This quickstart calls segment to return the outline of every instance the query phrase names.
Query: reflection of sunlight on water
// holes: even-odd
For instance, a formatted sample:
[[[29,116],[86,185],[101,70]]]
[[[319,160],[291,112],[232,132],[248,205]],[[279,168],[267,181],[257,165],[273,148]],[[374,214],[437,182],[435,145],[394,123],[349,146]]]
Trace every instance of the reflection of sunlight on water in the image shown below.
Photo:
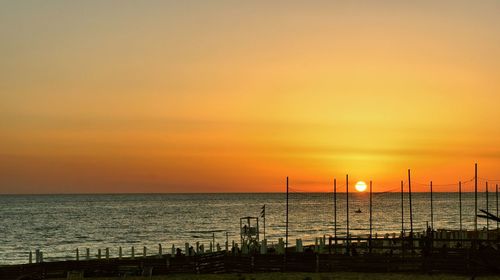
[[[93,255],[97,254],[97,250],[109,247],[111,256],[118,255],[118,246],[122,246],[124,255],[130,255],[131,247],[135,246],[136,253],[142,252],[142,246],[147,246],[151,253],[157,251],[158,243],[162,243],[163,248],[170,250],[172,244],[183,247],[185,242],[202,242],[207,248],[214,232],[216,241],[224,245],[227,231],[230,239],[239,242],[239,218],[245,216],[259,216],[261,205],[266,204],[266,234],[270,243],[276,243],[278,238],[285,237],[285,194],[192,194],[156,195],[90,195],[0,196],[0,260],[0,264],[27,262],[29,250],[42,249],[46,260],[73,258],[76,247],[80,248],[81,257],[86,247],[90,248]],[[318,194],[290,193],[289,226],[290,242],[294,243],[296,238],[301,238],[306,242],[313,242],[316,237],[333,235],[334,224],[333,215],[333,194]],[[387,193],[373,196],[373,229],[379,234],[399,232],[401,228],[401,205],[399,193]],[[456,193],[434,193],[435,228],[458,228],[458,201]],[[369,206],[367,194],[352,193],[350,197],[350,233],[354,235],[367,234],[369,229]],[[429,194],[417,193],[413,196],[414,230],[423,230],[430,219]],[[474,206],[473,193],[463,193],[463,228],[473,229],[474,220],[473,213]],[[346,236],[346,214],[345,194],[337,194],[337,236]],[[405,197],[405,229],[409,229],[409,211],[407,199]],[[484,194],[480,194],[479,206],[485,204]],[[490,209],[495,209],[495,199],[490,199]],[[480,229],[485,225],[485,221],[480,220]],[[360,208],[361,213],[353,213]]]

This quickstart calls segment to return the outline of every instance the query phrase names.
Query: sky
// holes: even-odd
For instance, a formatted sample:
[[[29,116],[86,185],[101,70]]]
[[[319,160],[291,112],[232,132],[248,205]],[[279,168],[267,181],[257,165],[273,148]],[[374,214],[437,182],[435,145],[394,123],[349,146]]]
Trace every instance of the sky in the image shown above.
[[[407,170],[411,168],[414,191],[426,191],[432,179],[436,191],[456,191],[458,181],[469,181],[474,175],[474,164],[478,163],[481,189],[487,179],[494,185],[500,176],[500,1],[189,1],[13,1],[0,1],[0,193],[105,193],[182,192],[280,192],[285,190],[285,178],[289,175],[291,188],[312,191],[330,190],[334,178],[343,182],[348,173],[352,182],[373,180],[374,192],[398,189],[401,180],[407,180]],[[471,191],[470,183],[463,187]]]

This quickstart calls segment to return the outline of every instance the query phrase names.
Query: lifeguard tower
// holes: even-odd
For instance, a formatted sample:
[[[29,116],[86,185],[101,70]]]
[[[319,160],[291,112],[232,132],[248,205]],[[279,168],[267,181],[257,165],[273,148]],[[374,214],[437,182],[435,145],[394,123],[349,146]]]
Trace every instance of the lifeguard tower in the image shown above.
[[[256,217],[243,217],[241,218],[240,219],[240,230],[241,244],[251,244],[259,241],[259,227],[258,218]]]

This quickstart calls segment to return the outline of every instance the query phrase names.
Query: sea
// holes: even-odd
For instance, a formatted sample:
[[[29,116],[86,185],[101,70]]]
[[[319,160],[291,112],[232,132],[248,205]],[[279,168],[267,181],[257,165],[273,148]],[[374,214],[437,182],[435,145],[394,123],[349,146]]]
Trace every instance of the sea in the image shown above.
[[[269,244],[275,244],[286,235],[287,193],[217,193],[213,194],[120,194],[0,195],[0,265],[27,263],[30,251],[34,253],[38,249],[44,253],[44,261],[75,260],[77,247],[82,259],[88,247],[92,258],[96,256],[99,249],[109,248],[110,257],[118,256],[118,248],[122,246],[123,256],[130,256],[133,245],[137,256],[141,254],[145,245],[149,254],[157,254],[160,243],[165,253],[170,252],[172,245],[183,250],[186,242],[192,245],[198,242],[207,249],[212,239],[223,248],[226,241],[240,243],[240,217],[258,217],[259,239],[267,238]],[[438,229],[474,229],[475,206],[474,193],[462,193],[461,203],[458,193],[433,193],[432,218],[430,193],[413,193],[411,208],[413,215],[410,220],[410,199],[407,192],[401,201],[401,193],[389,192],[372,194],[372,229],[374,234],[399,233],[403,230],[409,231],[412,225],[415,231],[424,231],[428,225]],[[316,237],[331,236],[345,237],[347,230],[347,218],[349,218],[349,232],[354,236],[367,236],[370,228],[370,199],[368,193],[349,193],[349,211],[345,193],[338,193],[335,200],[332,193],[295,193],[288,194],[288,221],[289,243],[294,246],[296,238],[301,238],[305,244],[314,242]],[[487,207],[485,193],[478,193],[478,209],[486,209],[497,214],[498,208],[495,193],[490,194]],[[498,224],[478,218],[478,228],[497,228]],[[261,211],[265,204],[265,215]]]

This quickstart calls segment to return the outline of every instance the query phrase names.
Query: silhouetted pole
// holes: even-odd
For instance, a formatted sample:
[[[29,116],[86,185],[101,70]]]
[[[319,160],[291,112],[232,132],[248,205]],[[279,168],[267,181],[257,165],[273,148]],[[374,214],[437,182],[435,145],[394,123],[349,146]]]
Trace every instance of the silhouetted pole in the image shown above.
[[[489,212],[489,197],[488,186],[488,182],[486,182],[486,212],[490,213]],[[486,224],[487,222],[486,228],[488,232],[489,229],[489,219],[486,219]],[[487,235],[488,237],[488,234]]]
[[[475,178],[474,176],[475,182],[475,198],[474,221],[474,229],[477,233],[478,226],[477,219],[477,212],[478,208],[477,199],[477,193],[478,187],[477,182],[478,176],[477,178],[478,173],[477,168],[477,162],[475,165]]]
[[[402,180],[401,182],[401,222],[402,236],[404,237],[405,232],[404,225],[404,186],[403,188],[404,184]]]
[[[412,202],[412,195],[411,184],[411,180],[410,169],[408,169],[408,178],[409,196],[409,202],[410,220],[410,234],[412,238],[413,236],[413,227]]]
[[[431,180],[430,185],[430,196],[431,200],[430,198],[431,206],[430,204],[431,212],[431,229],[434,229],[433,220],[433,183]]]
[[[347,251],[349,254],[349,242],[350,238],[349,233],[349,188],[348,179],[348,175],[346,175],[346,208],[347,212],[346,213],[346,217],[347,241]]]
[[[263,232],[264,238],[262,239],[266,239],[266,214],[265,205],[264,203],[262,211],[263,213],[262,212],[263,222]]]
[[[287,175],[286,180],[286,230],[285,247],[285,256],[288,246],[288,234],[289,216],[289,180]]]
[[[499,214],[499,206],[498,191],[498,184],[496,184],[496,216],[499,217],[500,217]],[[497,231],[499,228],[499,221],[497,221]]]
[[[461,180],[459,183],[459,225],[460,233],[462,230],[462,189]]]
[[[404,259],[405,250],[404,245],[405,232],[404,225],[404,183],[405,182],[401,181],[401,230],[402,228],[401,235],[401,245],[402,255]]]
[[[335,247],[335,252],[336,254],[337,236],[337,198],[336,183],[336,179],[334,179],[334,186],[333,190],[334,194],[334,202],[333,200],[334,208],[334,229]]]
[[[370,226],[369,243],[369,251],[371,254],[372,248],[372,181],[370,181],[370,193],[369,200],[370,198],[369,205],[369,222]]]

